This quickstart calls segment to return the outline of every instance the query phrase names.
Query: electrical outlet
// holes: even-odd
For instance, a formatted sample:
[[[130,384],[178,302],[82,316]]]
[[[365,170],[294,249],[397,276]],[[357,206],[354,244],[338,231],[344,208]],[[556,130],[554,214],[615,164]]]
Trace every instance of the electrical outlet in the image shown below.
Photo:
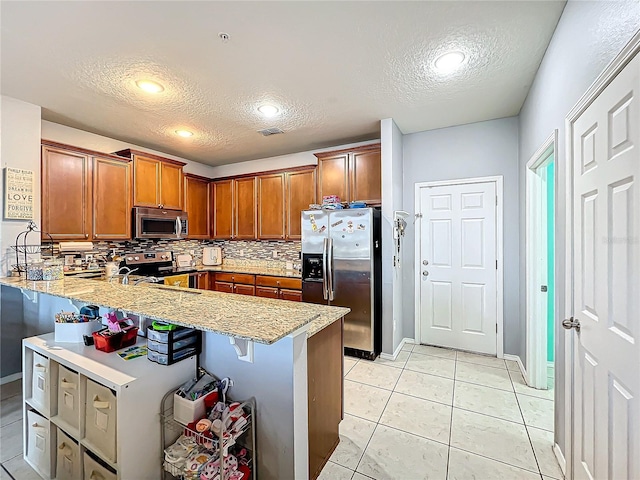
[[[278,258],[278,251],[274,250],[272,253],[272,257],[274,258]]]
[[[243,255],[244,257],[244,250],[239,250],[238,253],[238,255],[242,257]]]
[[[190,254],[193,255],[195,255],[195,250],[190,250]]]

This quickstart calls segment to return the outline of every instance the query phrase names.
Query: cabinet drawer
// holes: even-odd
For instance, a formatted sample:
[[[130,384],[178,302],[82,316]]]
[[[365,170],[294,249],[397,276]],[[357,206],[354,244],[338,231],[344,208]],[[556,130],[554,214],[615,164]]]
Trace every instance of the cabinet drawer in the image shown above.
[[[258,275],[256,278],[256,285],[263,286],[273,287],[278,288],[284,288],[298,290],[302,290],[302,283],[301,279],[284,277],[266,276]]]
[[[46,477],[51,477],[51,445],[50,424],[48,420],[33,411],[27,411],[28,425],[27,458],[36,468],[41,473]]]
[[[214,281],[214,290],[219,292],[232,293],[233,293],[233,284],[234,283]]]
[[[49,359],[33,351],[33,364],[32,387],[32,391],[31,402],[35,408],[39,409],[42,413],[49,414],[50,406],[50,364]]]
[[[89,455],[85,451],[84,458],[84,480],[117,480],[117,475],[104,466]]]
[[[279,299],[291,301],[302,302],[302,292],[299,290],[295,290],[281,289]]]
[[[234,293],[242,295],[254,296],[255,294],[255,288],[253,285],[249,285],[237,284],[238,285],[234,285]]]
[[[256,287],[255,292],[256,290],[256,296],[258,297],[271,298],[275,299],[279,298],[279,292],[277,288],[265,287]]]
[[[85,438],[92,446],[108,459],[115,463],[116,461],[116,425],[117,413],[116,398],[114,393],[110,389],[91,380],[87,379],[86,394]]]
[[[62,430],[57,429],[56,479],[73,480],[81,480],[82,476],[82,466],[79,445],[66,435]]]
[[[255,284],[255,276],[250,274],[230,273],[216,273],[216,282],[229,282],[238,284],[253,285]]]
[[[60,365],[58,375],[58,389],[57,393],[58,403],[57,401],[58,409],[57,416],[64,422],[73,428],[79,430],[80,411],[79,378],[78,374]]]

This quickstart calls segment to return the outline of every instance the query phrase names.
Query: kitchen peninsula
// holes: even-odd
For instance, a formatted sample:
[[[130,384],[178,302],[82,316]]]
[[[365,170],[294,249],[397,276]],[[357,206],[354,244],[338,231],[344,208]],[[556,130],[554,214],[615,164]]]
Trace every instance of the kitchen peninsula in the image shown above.
[[[338,425],[342,416],[342,320],[350,309],[230,294],[157,285],[124,285],[97,280],[69,278],[55,282],[35,282],[13,277],[0,278],[0,286],[20,289],[25,295],[37,301],[33,292],[67,299],[73,302],[93,304],[152,319],[196,328],[203,331],[203,351],[200,357],[200,365],[220,377],[229,376],[234,380],[233,394],[239,398],[255,397],[257,403],[258,467],[260,478],[287,479],[315,478],[338,441]]]

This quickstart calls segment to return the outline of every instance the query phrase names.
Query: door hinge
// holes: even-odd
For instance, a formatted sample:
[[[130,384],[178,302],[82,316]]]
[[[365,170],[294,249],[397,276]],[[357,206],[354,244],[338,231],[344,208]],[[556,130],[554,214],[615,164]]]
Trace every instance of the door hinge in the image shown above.
[[[498,197],[496,196],[495,198],[496,202],[496,207],[498,204]]]
[[[496,271],[498,268],[498,260],[496,260]]]
[[[498,333],[498,324],[496,324],[496,333]]]

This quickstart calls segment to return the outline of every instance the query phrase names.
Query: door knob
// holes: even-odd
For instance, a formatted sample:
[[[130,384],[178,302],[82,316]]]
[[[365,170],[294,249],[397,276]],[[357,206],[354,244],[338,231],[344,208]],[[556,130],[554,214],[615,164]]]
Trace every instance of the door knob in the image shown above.
[[[428,260],[423,260],[424,261],[422,262],[424,266],[425,264],[425,266],[429,264]]]
[[[425,278],[426,277],[429,275],[429,272],[427,271],[423,271],[422,274]]]
[[[564,329],[569,330],[573,328],[575,328],[577,332],[579,332],[581,327],[580,328],[580,324],[579,320],[575,319],[572,316],[570,319],[566,319],[562,321],[562,325]]]

